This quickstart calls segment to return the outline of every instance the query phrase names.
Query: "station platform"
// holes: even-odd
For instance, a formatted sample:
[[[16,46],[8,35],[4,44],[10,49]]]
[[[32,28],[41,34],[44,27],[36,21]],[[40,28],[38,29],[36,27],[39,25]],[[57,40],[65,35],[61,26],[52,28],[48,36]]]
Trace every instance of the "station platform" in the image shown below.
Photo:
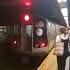
[[[37,70],[58,70],[57,59],[56,55],[53,55],[54,47],[52,50],[42,63],[38,68]],[[65,70],[69,70],[70,57],[67,57]]]

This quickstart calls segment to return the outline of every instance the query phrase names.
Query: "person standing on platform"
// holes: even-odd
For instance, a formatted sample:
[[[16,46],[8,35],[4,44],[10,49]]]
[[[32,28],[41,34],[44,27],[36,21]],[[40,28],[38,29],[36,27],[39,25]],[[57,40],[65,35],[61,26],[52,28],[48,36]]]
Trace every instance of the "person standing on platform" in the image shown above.
[[[59,56],[57,56],[58,69],[59,70],[65,70],[65,68],[66,60],[69,55],[68,47],[69,35],[66,31],[66,29],[67,28],[63,27],[61,28],[60,29],[60,35],[59,33],[56,37],[55,43],[62,42],[64,43],[64,50],[63,55]]]

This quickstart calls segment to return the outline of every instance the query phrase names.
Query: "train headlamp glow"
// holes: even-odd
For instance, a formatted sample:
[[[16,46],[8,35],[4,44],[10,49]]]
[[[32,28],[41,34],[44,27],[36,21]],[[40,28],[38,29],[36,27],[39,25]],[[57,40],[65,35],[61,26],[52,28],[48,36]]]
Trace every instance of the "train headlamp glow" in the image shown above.
[[[15,44],[18,42],[16,41],[12,42]]]
[[[36,31],[36,35],[38,36],[42,36],[43,34],[43,30],[40,28],[39,27]]]

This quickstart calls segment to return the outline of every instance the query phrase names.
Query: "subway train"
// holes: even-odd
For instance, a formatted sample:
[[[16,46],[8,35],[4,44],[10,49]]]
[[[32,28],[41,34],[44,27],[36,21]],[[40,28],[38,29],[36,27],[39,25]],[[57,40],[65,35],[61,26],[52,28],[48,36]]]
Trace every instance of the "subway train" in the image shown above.
[[[32,56],[36,57],[35,56],[41,57],[42,56],[47,56],[48,53],[49,55],[49,50],[50,52],[53,47],[50,47],[49,44],[53,41],[54,41],[56,36],[59,32],[60,27],[62,27],[62,25],[58,25],[58,24],[54,22],[49,20],[46,18],[39,16],[35,16],[33,20],[30,24],[26,24],[22,22],[24,21],[20,21],[20,24],[12,25],[14,26],[9,26],[9,25],[7,26],[3,25],[5,26],[0,26],[0,43],[1,43],[5,42],[6,44],[6,46],[7,44],[9,48],[13,50],[11,51],[18,56],[19,56],[20,59],[24,60],[29,58],[30,57],[34,57]]]
[[[25,24],[20,25],[8,26],[4,26],[7,28],[3,29],[5,28],[2,28],[4,33],[3,34],[5,35],[5,39],[7,43],[8,43],[11,48],[15,49],[19,52],[21,53],[25,53],[29,55],[34,55],[32,54],[36,55],[40,55],[39,54],[41,55],[42,53],[46,54],[50,51],[47,49],[51,48],[48,46],[52,40],[55,40],[55,38],[59,31],[59,28],[63,26],[59,25],[58,24],[51,21],[47,19],[41,18],[36,18],[32,24],[33,25],[23,25]],[[2,43],[2,40],[1,41]]]

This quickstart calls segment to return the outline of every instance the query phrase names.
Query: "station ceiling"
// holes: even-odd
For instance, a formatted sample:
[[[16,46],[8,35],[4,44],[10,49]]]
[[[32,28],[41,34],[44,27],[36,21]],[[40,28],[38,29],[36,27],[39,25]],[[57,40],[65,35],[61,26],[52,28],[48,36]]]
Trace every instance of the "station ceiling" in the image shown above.
[[[66,23],[60,10],[60,8],[58,4],[57,0],[34,0],[34,5],[33,3],[34,9],[33,7],[35,14],[46,17],[50,20],[57,23],[58,24],[65,25],[66,27]]]
[[[49,19],[50,20],[58,24],[60,24],[66,26],[66,24],[64,20],[63,16],[60,10],[59,6],[57,2],[57,0],[33,0],[33,14],[35,15],[42,16]],[[20,9],[19,5],[20,6],[17,1],[18,0],[0,0],[0,25],[8,25],[19,24],[19,16],[18,18],[19,14],[19,9],[20,11],[19,7]]]

